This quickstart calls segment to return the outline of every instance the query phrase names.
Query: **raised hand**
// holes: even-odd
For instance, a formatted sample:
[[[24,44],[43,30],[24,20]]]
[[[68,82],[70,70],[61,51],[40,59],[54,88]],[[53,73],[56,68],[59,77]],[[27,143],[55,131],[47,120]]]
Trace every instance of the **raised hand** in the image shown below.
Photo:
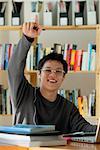
[[[27,37],[34,38],[38,37],[38,34],[39,36],[42,29],[40,25],[36,22],[25,22],[22,27],[22,30],[23,34],[27,36]]]

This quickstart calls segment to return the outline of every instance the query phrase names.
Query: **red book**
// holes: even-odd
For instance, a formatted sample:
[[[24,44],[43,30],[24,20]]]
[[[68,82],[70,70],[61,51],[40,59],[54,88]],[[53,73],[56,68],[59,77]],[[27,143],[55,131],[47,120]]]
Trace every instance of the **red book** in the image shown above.
[[[80,71],[81,69],[82,56],[83,51],[81,50],[76,50],[75,57],[74,70],[75,71]]]
[[[68,68],[68,72],[70,69],[70,65],[71,57],[72,45],[73,44],[69,44],[67,50],[67,60]]]

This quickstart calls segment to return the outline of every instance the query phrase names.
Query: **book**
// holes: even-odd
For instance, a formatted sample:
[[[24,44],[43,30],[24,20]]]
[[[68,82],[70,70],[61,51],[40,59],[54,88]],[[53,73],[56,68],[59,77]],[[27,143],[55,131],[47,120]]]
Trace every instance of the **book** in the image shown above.
[[[9,140],[7,139],[14,141],[12,140],[16,141],[14,140],[19,141],[20,138],[20,141],[26,142],[35,141],[47,141],[52,139],[53,140],[57,140],[62,138],[60,136],[62,135],[57,135],[58,133],[56,135],[56,132],[53,136],[53,134],[45,134],[41,135],[43,134],[39,135],[27,135],[23,134],[25,135],[20,134],[8,133],[0,133],[0,141],[3,137],[6,141],[6,139]]]
[[[2,92],[3,88],[2,90],[2,85],[0,85],[0,115],[2,112]]]
[[[81,50],[76,50],[75,57],[74,70],[75,71],[80,71],[81,69],[82,57],[82,53],[84,52],[80,49]]]
[[[26,135],[31,134],[40,134],[44,132],[48,132],[52,131],[50,132],[55,131],[55,126],[53,125],[34,125],[20,124],[16,124],[18,125],[10,126],[0,126],[0,132],[9,133],[24,134],[28,134]]]
[[[91,61],[90,70],[93,71],[95,71],[96,67],[96,51],[93,49],[92,48]]]
[[[75,58],[77,45],[73,44],[73,46],[71,52],[70,67],[71,68],[69,69],[74,70]]]
[[[6,145],[12,145],[28,147],[43,146],[53,146],[62,145],[66,145],[66,142],[63,138],[62,140],[61,132],[59,131],[54,130],[54,125],[25,125],[20,124],[16,125],[11,128],[12,127],[7,127],[7,126],[3,128],[3,126],[1,127],[0,125],[0,139],[0,143],[2,143]],[[33,132],[31,131],[32,134],[27,134],[27,129],[33,129]],[[19,131],[18,133],[19,129],[21,129],[20,131],[24,129],[25,131],[24,133],[20,132]],[[8,134],[8,130],[10,131],[14,130],[15,131],[11,133],[9,132]],[[44,131],[41,129],[45,129]],[[3,131],[4,131],[4,133],[2,132]],[[17,133],[16,131],[17,129]],[[15,129],[12,129],[13,128]],[[4,129],[2,130],[1,129]]]
[[[6,8],[7,2],[3,2],[2,5],[0,12],[3,13],[4,13]]]
[[[51,136],[46,137],[48,136],[44,137],[43,136],[41,137],[36,137],[36,140],[34,135],[31,139],[30,139],[29,135],[24,141],[24,137],[20,137],[22,136],[20,135],[19,140],[17,136],[19,136],[19,135],[12,134],[8,134],[8,135],[4,133],[0,133],[0,143],[7,145],[13,145],[26,147],[30,147],[43,146],[53,146],[62,145],[66,145],[67,142],[62,137],[58,136],[53,136],[49,137]],[[17,137],[17,139],[15,138]],[[33,137],[33,141],[32,139]]]
[[[83,51],[82,60],[81,70],[83,71],[87,71],[88,69],[88,65],[87,67],[88,61],[88,52],[87,51]]]
[[[59,54],[63,53],[62,52],[62,45],[58,43],[54,43],[54,52],[58,53]]]
[[[80,96],[78,98],[78,108],[81,115],[84,115],[83,104],[83,98],[84,97]]]
[[[88,116],[88,100],[87,96],[83,96],[83,108],[84,116]]]
[[[90,72],[91,60],[92,48],[92,43],[88,43],[88,62],[87,67],[88,65],[88,69]]]

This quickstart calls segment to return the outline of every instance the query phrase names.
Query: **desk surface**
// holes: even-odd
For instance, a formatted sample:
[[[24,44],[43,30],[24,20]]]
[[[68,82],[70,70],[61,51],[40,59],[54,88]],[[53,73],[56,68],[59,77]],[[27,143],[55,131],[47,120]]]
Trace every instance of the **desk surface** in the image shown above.
[[[83,143],[72,142],[68,143],[66,146],[62,146],[48,147],[33,147],[27,148],[15,146],[0,146],[0,150],[65,150],[63,149],[70,150],[100,150],[100,144],[89,144]]]

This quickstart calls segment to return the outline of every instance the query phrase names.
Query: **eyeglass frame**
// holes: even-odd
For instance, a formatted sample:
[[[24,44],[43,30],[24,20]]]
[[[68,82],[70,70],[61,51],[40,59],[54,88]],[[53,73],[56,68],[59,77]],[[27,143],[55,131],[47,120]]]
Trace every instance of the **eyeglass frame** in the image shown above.
[[[65,75],[65,71],[60,69],[52,69],[46,68],[42,68],[41,71],[43,71],[47,74],[50,75],[48,74],[54,73],[58,76],[60,76]]]

